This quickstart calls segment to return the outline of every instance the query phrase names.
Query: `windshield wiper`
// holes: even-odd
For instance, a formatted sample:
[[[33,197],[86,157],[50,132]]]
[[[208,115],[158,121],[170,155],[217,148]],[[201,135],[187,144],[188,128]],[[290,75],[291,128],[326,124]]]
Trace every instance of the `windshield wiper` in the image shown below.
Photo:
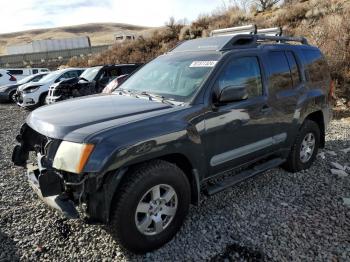
[[[163,96],[159,95],[151,94],[147,92],[144,91],[139,94],[142,95],[149,97],[149,100],[154,101],[152,100],[157,100],[163,103],[170,105],[176,105],[170,101]]]

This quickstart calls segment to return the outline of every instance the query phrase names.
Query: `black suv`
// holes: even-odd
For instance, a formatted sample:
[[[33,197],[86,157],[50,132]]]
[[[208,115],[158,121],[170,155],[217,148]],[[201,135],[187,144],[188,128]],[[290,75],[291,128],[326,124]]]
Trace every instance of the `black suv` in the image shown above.
[[[326,61],[318,48],[308,45],[306,39],[258,34],[236,34],[215,36],[183,42],[170,52],[155,59],[143,67],[130,77],[112,94],[91,96],[87,98],[63,102],[37,109],[30,114],[17,139],[20,144],[15,147],[12,161],[17,165],[26,167],[29,180],[33,188],[44,201],[70,218],[78,218],[77,205],[84,210],[88,222],[100,222],[108,224],[111,233],[122,246],[136,253],[143,253],[160,247],[172,238],[180,228],[188,212],[190,204],[198,204],[202,192],[212,195],[266,170],[281,166],[293,173],[310,167],[315,159],[319,148],[325,146],[325,131],[331,117],[331,107],[332,85]],[[36,151],[36,157],[28,162],[29,151]]]
[[[49,104],[64,100],[71,98],[95,94],[101,93],[105,86],[112,80],[122,75],[130,75],[137,69],[142,65],[140,64],[120,64],[116,65],[108,65],[92,67],[85,70],[79,77],[75,78],[71,78],[60,82],[51,86],[49,89],[48,95],[46,101]]]

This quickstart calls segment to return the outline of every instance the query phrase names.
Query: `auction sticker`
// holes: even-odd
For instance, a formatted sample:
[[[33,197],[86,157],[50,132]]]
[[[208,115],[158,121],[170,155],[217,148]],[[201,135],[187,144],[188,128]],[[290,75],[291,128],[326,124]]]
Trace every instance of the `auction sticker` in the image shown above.
[[[218,61],[193,61],[190,65],[189,67],[214,67]]]

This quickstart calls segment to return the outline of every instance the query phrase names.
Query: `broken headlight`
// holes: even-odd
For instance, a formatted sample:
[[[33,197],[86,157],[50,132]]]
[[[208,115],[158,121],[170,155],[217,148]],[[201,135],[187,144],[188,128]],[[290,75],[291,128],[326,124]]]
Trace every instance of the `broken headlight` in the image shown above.
[[[24,89],[23,92],[26,93],[32,93],[36,91],[40,88],[40,85],[36,85],[38,86],[30,86]]]
[[[53,163],[53,167],[57,169],[78,174],[82,172],[87,161],[93,150],[94,146],[93,144],[81,144],[67,141],[63,141],[60,145],[55,155]]]

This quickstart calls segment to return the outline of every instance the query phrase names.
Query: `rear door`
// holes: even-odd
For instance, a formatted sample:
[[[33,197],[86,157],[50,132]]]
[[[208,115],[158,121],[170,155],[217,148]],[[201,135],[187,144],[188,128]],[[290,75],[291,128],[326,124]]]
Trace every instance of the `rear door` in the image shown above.
[[[269,74],[268,77],[268,103],[273,112],[274,120],[274,134],[277,135],[286,136],[285,146],[289,144],[294,138],[294,128],[296,127],[300,112],[298,108],[298,102],[305,91],[305,85],[301,75],[300,66],[300,62],[294,52],[289,50],[281,50],[277,51],[268,51],[265,57],[265,63],[267,66]]]

